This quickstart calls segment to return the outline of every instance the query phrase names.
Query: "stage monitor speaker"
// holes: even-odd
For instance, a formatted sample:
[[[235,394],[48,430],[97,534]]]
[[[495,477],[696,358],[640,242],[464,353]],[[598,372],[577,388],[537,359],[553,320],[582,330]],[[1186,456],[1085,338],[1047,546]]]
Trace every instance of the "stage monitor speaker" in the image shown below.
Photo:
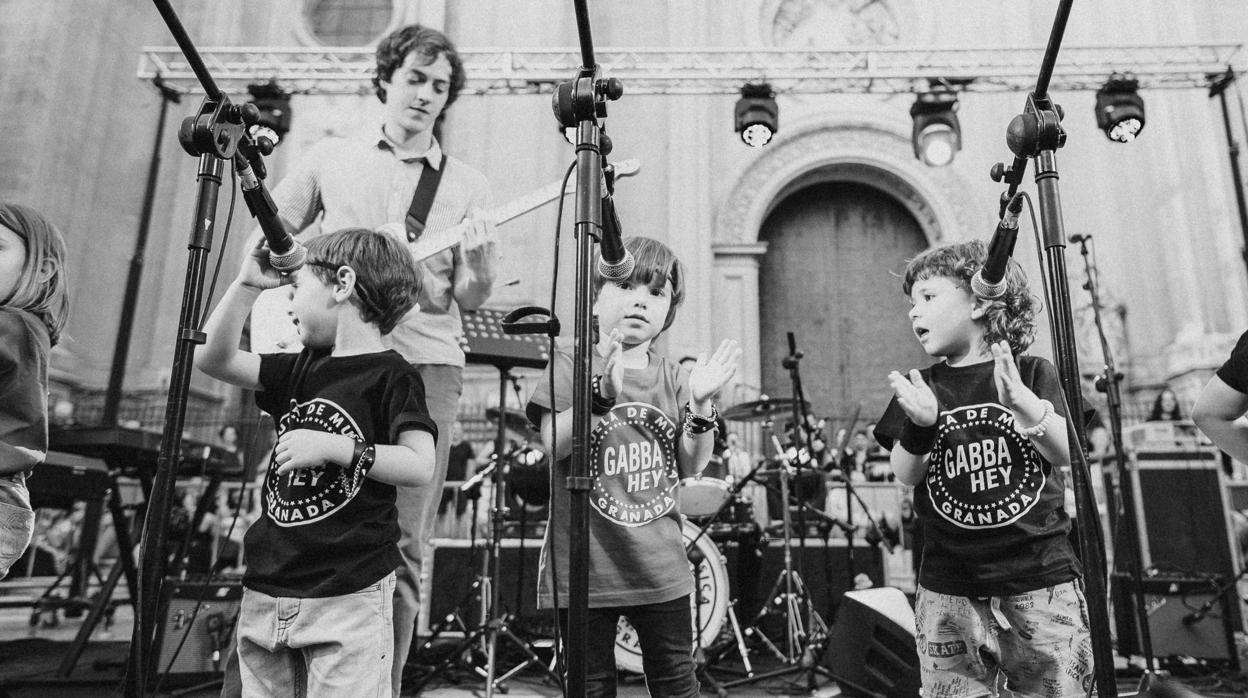
[[[475,549],[470,549],[468,539],[433,539],[430,571],[422,577],[417,635],[425,638],[446,617],[458,610],[462,621],[471,630],[480,622],[481,609],[479,601],[472,595],[472,586],[486,556],[486,542],[479,539]],[[518,620],[525,629],[534,632],[553,631],[553,616],[547,611],[538,612],[536,605],[536,594],[540,540],[523,539],[523,559],[521,555],[521,538],[503,538],[500,543],[500,560],[501,578],[493,581],[499,586],[502,611]],[[448,630],[458,630],[457,625]]]
[[[167,578],[164,587],[165,602],[156,641],[160,649],[158,663],[154,668],[159,674],[186,675],[214,675],[224,671],[227,654],[234,649],[234,632],[242,597],[241,578]]]
[[[919,695],[920,673],[915,637],[915,616],[904,593],[896,588],[884,587],[845,592],[829,631],[823,665],[829,668],[845,696],[883,696],[887,698],[912,698]]]
[[[1236,566],[1237,552],[1233,548],[1229,503],[1216,450],[1211,447],[1195,447],[1181,450],[1138,450],[1130,453],[1129,466],[1136,499],[1144,569],[1154,568],[1163,573],[1185,575],[1202,574],[1234,576],[1238,571]]]
[[[1143,594],[1154,657],[1190,657],[1198,659],[1225,661],[1238,670],[1239,664],[1234,637],[1235,617],[1231,610],[1236,603],[1235,586],[1222,584],[1215,578],[1157,577],[1143,578]],[[1123,656],[1140,655],[1142,651],[1136,619],[1134,585],[1129,574],[1116,573],[1110,578],[1119,654]],[[1222,593],[1206,614],[1199,610],[1214,597],[1222,586]]]

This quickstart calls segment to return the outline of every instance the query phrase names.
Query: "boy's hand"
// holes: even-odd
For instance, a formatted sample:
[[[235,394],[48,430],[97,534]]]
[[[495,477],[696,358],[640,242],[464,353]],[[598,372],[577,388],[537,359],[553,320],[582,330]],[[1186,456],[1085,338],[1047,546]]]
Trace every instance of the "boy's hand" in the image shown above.
[[[692,402],[699,403],[708,400],[730,381],[736,373],[743,351],[736,340],[727,339],[722,342],[710,357],[705,352],[699,355],[689,375],[689,386]]]
[[[910,420],[916,425],[925,427],[936,424],[939,409],[936,397],[931,389],[925,382],[917,369],[912,369],[908,378],[897,371],[890,372],[888,379],[899,404]]]
[[[282,434],[274,448],[274,459],[278,466],[277,473],[282,474],[295,470],[322,466],[328,463],[349,464],[354,450],[353,440],[348,436],[307,429],[294,429]]]
[[[252,250],[240,269],[236,282],[244,286],[262,290],[274,288],[293,282],[292,276],[280,274],[269,264],[270,249],[262,242],[259,246]]]
[[[994,361],[994,380],[1001,403],[1016,415],[1042,415],[1045,409],[1037,395],[1023,383],[1008,343],[1003,341],[990,345]]]
[[[460,243],[460,249],[466,264],[479,274],[490,275],[497,257],[497,241],[494,221],[486,217],[483,211],[474,210],[465,218]]]
[[[608,336],[609,346],[603,374],[604,378],[601,388],[605,398],[614,399],[622,392],[623,384],[623,366],[622,359],[623,347],[622,343],[623,335],[619,329],[613,328]]]

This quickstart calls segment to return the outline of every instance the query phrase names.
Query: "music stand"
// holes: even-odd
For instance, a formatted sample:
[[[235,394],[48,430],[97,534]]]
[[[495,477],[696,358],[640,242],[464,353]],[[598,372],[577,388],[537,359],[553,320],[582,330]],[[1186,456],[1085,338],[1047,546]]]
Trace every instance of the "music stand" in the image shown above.
[[[503,311],[479,309],[474,315],[465,317],[462,344],[466,354],[475,363],[489,363],[499,370],[498,424],[495,433],[495,466],[492,473],[493,501],[490,511],[491,528],[480,583],[483,588],[484,610],[480,622],[436,669],[421,679],[414,687],[418,693],[431,678],[441,673],[474,644],[481,640],[485,646],[485,666],[474,668],[485,679],[484,696],[492,698],[496,689],[506,694],[507,688],[498,685],[531,665],[541,666],[557,683],[560,679],[538,656],[531,645],[517,636],[509,627],[510,618],[501,612],[501,589],[498,583],[501,577],[501,540],[507,515],[506,473],[507,416],[506,399],[508,382],[516,381],[510,370],[518,366],[542,368],[546,363],[540,343],[528,337],[511,337],[506,330]],[[496,675],[497,645],[500,636],[525,655],[526,659],[500,676]]]

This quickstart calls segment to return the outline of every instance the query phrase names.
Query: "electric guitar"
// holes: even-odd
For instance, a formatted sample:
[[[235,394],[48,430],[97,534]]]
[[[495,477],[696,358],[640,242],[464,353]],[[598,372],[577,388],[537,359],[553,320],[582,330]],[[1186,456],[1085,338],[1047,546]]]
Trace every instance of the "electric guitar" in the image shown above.
[[[251,311],[250,340],[251,351],[255,353],[275,353],[297,352],[303,349],[291,309],[293,289],[287,285],[278,288],[265,290],[258,297]],[[575,191],[575,180],[570,178],[568,188],[564,189],[562,180],[556,181],[488,210],[485,217],[491,218],[499,226]],[[461,224],[438,230],[426,230],[415,242],[406,243],[415,262],[419,262],[458,244],[467,224]],[[640,171],[640,160],[630,159],[613,163],[615,179],[631,176]],[[379,228],[406,240],[405,224],[400,222],[386,224]]]

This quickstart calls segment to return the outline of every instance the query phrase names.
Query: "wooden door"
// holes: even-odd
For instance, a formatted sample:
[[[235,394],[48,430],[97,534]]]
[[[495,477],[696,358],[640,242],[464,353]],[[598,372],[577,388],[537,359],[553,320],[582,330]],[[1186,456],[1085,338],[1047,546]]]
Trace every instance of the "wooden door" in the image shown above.
[[[860,402],[862,406],[859,427],[878,418],[891,395],[885,379],[890,370],[926,366],[930,361],[912,334],[906,314],[910,304],[902,294],[900,276],[908,260],[927,247],[925,237],[917,222],[896,199],[873,187],[850,182],[825,182],[800,190],[782,201],[764,222],[759,238],[770,244],[760,266],[760,326],[763,391],[772,396],[792,395],[789,372],[781,365],[788,352],[786,332],[794,332],[798,350],[805,354],[800,363],[802,385],[816,417],[833,417],[836,427],[847,422]]]

